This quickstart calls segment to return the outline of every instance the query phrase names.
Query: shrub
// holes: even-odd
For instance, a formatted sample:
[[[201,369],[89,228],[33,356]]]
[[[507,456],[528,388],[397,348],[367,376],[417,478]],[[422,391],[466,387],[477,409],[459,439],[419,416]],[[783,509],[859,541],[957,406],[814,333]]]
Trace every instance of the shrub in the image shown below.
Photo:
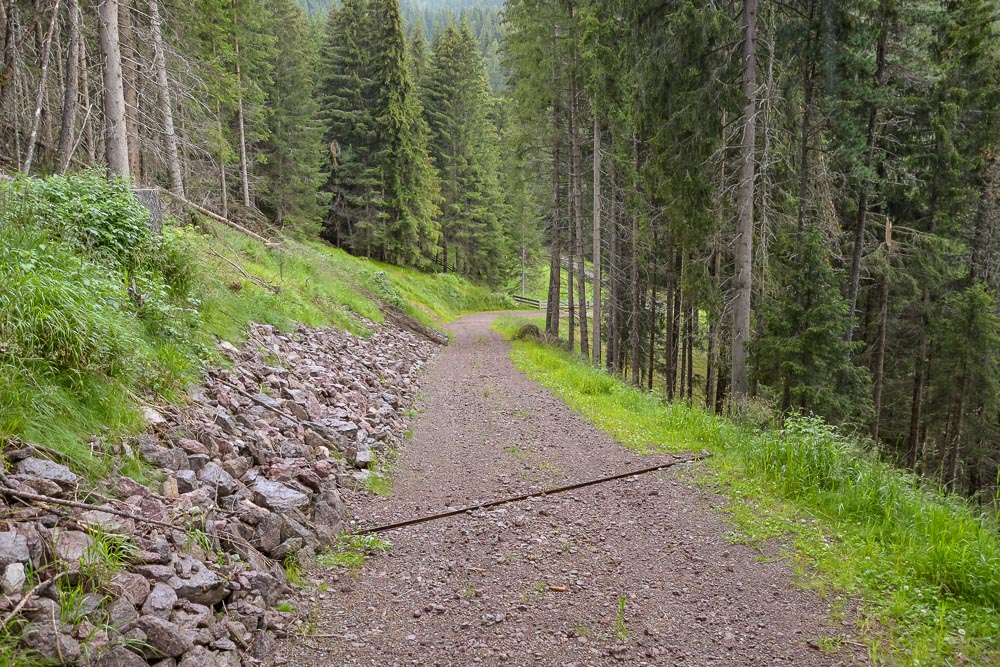
[[[17,223],[32,227],[43,226],[60,238],[127,271],[135,269],[152,255],[154,248],[153,237],[148,226],[148,211],[133,197],[127,180],[107,181],[100,171],[90,171],[76,176],[51,176],[45,179],[21,178],[0,186],[0,221],[8,224]]]

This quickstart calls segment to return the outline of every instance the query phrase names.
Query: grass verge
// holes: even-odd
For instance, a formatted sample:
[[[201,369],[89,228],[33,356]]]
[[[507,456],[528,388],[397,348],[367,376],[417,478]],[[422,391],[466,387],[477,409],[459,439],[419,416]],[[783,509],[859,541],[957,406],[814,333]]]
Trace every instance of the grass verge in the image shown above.
[[[996,521],[962,500],[922,486],[916,477],[885,464],[864,445],[843,436],[816,418],[790,418],[781,429],[756,430],[684,404],[666,404],[654,395],[639,391],[568,353],[534,342],[514,342],[511,356],[516,367],[563,399],[567,405],[628,447],[643,453],[708,450],[716,455],[701,467],[699,480],[727,499],[733,530],[729,537],[735,542],[757,543],[777,537],[794,558],[803,583],[830,601],[836,611],[847,611],[846,600],[861,600],[856,621],[873,663],[909,665],[1000,664],[1000,547]],[[495,328],[508,337],[524,322],[515,317],[498,318]]]

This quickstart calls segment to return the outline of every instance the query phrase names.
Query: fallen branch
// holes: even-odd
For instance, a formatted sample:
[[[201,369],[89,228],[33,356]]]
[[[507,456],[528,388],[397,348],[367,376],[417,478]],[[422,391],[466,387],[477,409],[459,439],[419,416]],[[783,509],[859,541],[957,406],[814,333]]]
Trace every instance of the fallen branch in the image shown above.
[[[300,423],[299,419],[288,413],[269,405],[265,402],[259,399],[230,382],[220,377],[215,377],[218,381],[234,390],[242,396],[267,409],[296,423]]]
[[[215,213],[168,190],[159,189],[159,193],[167,195],[184,205],[211,219],[221,223],[264,243],[267,246],[278,245],[241,225]]]
[[[12,488],[6,488],[0,487],[0,493],[23,500],[60,505],[86,510],[98,511],[134,520],[143,523],[174,529],[179,527],[175,525],[140,516],[136,516],[123,511],[91,504],[56,498],[50,496],[17,490]]]
[[[227,263],[234,268],[248,280],[259,286],[276,294],[280,292],[280,287],[277,286],[263,279],[249,273],[235,262],[218,253],[214,248],[209,247],[210,252]]]

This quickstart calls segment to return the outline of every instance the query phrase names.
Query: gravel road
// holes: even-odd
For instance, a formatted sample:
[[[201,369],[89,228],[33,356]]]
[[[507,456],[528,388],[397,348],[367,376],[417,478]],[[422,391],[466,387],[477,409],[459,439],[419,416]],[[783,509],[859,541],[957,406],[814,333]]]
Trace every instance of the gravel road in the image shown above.
[[[506,666],[689,665],[779,665],[798,666],[864,664],[864,653],[849,642],[836,654],[818,650],[829,643],[821,638],[850,634],[848,622],[832,623],[826,602],[797,586],[786,562],[760,562],[759,550],[726,542],[724,518],[711,508],[719,500],[683,482],[676,468],[402,529],[384,535],[393,545],[389,553],[372,556],[361,570],[351,575],[335,568],[316,570],[309,577],[327,582],[328,590],[307,592],[298,610],[311,609],[312,636],[284,639],[279,658],[289,665],[502,665]],[[399,456],[391,498],[358,495],[350,508],[360,525],[375,525],[653,465],[670,457],[641,457],[620,446],[512,367],[508,344],[489,329],[494,316],[479,313],[453,323],[454,341],[430,366],[423,380],[422,410]]]

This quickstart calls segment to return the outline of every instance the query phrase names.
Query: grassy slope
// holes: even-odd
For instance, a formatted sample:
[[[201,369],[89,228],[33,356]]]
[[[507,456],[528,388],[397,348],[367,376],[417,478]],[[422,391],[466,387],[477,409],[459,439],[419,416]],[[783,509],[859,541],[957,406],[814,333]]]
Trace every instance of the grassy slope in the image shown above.
[[[376,299],[392,302],[426,324],[436,325],[470,311],[508,307],[511,302],[454,276],[435,276],[367,261],[320,243],[288,240],[280,247],[267,247],[224,226],[200,219],[198,229],[169,227],[161,239],[150,237],[129,193],[106,184],[98,174],[62,179],[28,180],[0,189],[0,444],[11,434],[48,447],[78,471],[96,479],[115,468],[142,478],[142,466],[132,458],[107,456],[121,436],[142,429],[141,405],[184,401],[184,389],[198,380],[207,363],[223,363],[214,350],[216,339],[240,342],[251,320],[290,330],[297,323],[342,328],[364,336],[382,317]],[[141,305],[130,299],[127,290],[133,280],[146,299]],[[273,292],[243,275],[243,271],[277,288]]]
[[[915,478],[885,464],[819,422],[807,419],[791,420],[783,431],[757,431],[684,404],[665,404],[654,395],[641,392],[555,348],[529,342],[515,342],[512,357],[516,366],[564,399],[570,407],[631,448],[643,452],[711,451],[715,456],[701,470],[700,481],[727,498],[734,542],[756,543],[775,537],[787,545],[801,576],[799,581],[830,601],[836,613],[849,613],[858,599],[862,600],[856,623],[874,661],[881,664],[931,665],[1000,664],[1000,543],[996,524],[959,500],[920,487]],[[496,328],[510,336],[523,320],[501,317]]]

